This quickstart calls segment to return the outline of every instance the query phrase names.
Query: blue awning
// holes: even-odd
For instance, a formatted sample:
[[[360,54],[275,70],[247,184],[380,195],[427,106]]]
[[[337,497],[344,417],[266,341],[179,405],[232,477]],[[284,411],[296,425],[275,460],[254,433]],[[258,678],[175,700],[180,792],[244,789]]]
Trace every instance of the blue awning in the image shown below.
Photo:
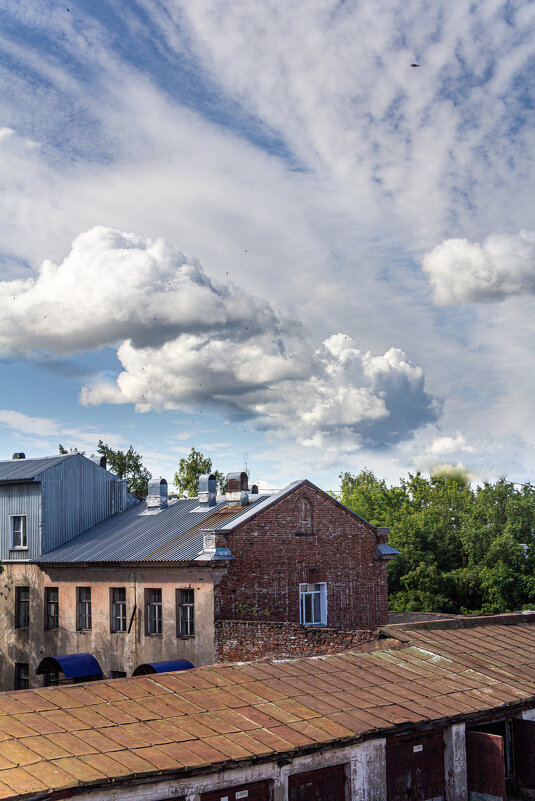
[[[187,670],[195,667],[189,660],[182,659],[150,663],[146,663],[138,666],[133,672],[132,676],[143,675],[153,673],[159,673],[176,671]]]
[[[43,658],[36,671],[37,674],[41,674],[53,672],[62,672],[66,678],[81,678],[98,676],[102,676],[102,670],[96,658],[90,653],[74,654]]]

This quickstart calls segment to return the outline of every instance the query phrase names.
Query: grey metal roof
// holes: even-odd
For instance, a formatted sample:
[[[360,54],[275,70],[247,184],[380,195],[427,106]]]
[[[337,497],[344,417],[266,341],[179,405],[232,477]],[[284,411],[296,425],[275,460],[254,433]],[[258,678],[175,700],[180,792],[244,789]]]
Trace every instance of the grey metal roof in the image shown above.
[[[4,460],[0,461],[0,483],[11,481],[31,481],[44,472],[62,462],[75,456],[75,452],[63,455],[59,455],[48,457],[17,459]]]
[[[215,507],[199,510],[198,499],[194,497],[176,501],[156,514],[146,515],[146,503],[142,503],[120,514],[111,517],[84,532],[70,541],[36,559],[36,563],[45,564],[60,563],[166,561],[188,561],[196,559],[203,550],[204,532],[201,524],[217,510],[227,506],[223,498]],[[254,503],[259,503],[265,496],[258,496]],[[236,516],[243,510],[236,507]]]
[[[225,501],[210,510],[211,515],[203,515],[196,528],[188,532],[182,537],[177,538],[149,557],[150,561],[173,561],[185,559],[197,559],[203,551],[205,533],[209,531],[221,530],[214,527],[213,522],[221,518],[225,520],[242,520],[245,516],[249,517],[256,513],[262,506],[265,496],[257,495],[254,500],[249,502],[248,506],[244,508],[236,507],[227,507]],[[202,561],[210,561],[209,557],[204,553]],[[217,558],[217,553],[210,558]],[[228,558],[233,558],[231,554]]]
[[[204,535],[208,532],[227,532],[261,512],[303,484],[307,483],[316,486],[305,480],[300,480],[292,483],[273,495],[249,495],[250,503],[245,507],[228,507],[224,497],[218,497],[216,505],[208,508],[200,508],[197,497],[178,500],[154,514],[147,514],[146,503],[142,503],[118,515],[114,515],[59,547],[39,557],[36,562],[42,564],[61,563],[167,561],[189,561],[198,560],[209,561],[220,558],[233,558],[231,554],[224,556],[222,551],[211,556],[204,552]],[[343,507],[355,517],[361,519],[347,507]],[[344,506],[334,499],[338,505]]]

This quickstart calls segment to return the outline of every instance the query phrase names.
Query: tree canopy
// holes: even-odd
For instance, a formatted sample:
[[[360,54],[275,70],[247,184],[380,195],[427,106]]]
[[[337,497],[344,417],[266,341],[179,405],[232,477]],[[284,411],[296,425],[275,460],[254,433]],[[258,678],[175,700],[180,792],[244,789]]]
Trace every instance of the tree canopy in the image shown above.
[[[419,473],[400,480],[399,486],[390,487],[366,468],[355,476],[347,472],[340,475],[341,487],[336,497],[371,524],[390,527],[389,541],[401,554],[389,564],[389,586],[390,608],[394,610],[463,613],[495,613],[535,607],[535,489],[528,485],[518,487],[504,479],[473,488],[459,475],[445,475],[426,478]]]
[[[101,455],[106,457],[108,468],[120,478],[127,479],[127,483],[128,491],[143,497],[147,496],[148,488],[148,481],[152,478],[152,474],[142,465],[142,456],[135,451],[131,445],[127,451],[119,450],[115,451],[110,448],[101,440],[99,440],[97,451]]]
[[[179,459],[179,469],[174,475],[174,483],[180,493],[192,498],[198,494],[198,482],[200,475],[213,473],[216,478],[218,488],[221,492],[224,489],[225,479],[223,472],[212,470],[212,460],[193,448],[191,450],[187,457]]]

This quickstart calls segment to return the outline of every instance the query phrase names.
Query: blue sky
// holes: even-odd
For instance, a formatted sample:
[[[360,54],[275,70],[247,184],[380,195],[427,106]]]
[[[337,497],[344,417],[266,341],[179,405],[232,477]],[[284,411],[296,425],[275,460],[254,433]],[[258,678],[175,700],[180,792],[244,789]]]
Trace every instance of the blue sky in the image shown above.
[[[242,468],[245,452],[253,477],[277,486],[305,475],[327,489],[336,488],[338,472],[368,467],[391,480],[418,468],[428,472],[445,463],[461,466],[477,481],[505,476],[529,482],[534,468],[533,445],[535,242],[533,208],[535,9],[531,2],[397,2],[393,0],[294,3],[205,1],[1,2],[0,141],[0,440],[4,457],[20,449],[33,456],[56,452],[59,443],[93,452],[100,437],[115,447],[135,446],[153,473],[170,477],[189,448],[203,449],[224,472]]]

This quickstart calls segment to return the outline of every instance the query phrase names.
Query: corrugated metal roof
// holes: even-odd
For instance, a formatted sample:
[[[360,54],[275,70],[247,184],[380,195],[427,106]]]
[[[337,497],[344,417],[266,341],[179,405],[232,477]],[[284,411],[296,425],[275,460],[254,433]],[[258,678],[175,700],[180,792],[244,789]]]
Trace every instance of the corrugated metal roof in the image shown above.
[[[61,546],[41,556],[35,561],[42,564],[91,562],[166,561],[188,561],[196,559],[203,550],[205,524],[225,509],[226,503],[222,498],[217,506],[199,510],[198,499],[194,497],[176,501],[156,514],[145,514],[146,503],[140,504],[118,515],[114,515]],[[245,510],[235,506],[229,513],[232,518]],[[263,500],[263,496],[255,496],[260,500],[254,501],[255,505]]]
[[[466,627],[451,627],[456,621],[433,622],[422,628],[411,628],[414,642],[379,641],[373,651],[352,650],[341,654],[264,663],[221,664],[184,671],[0,694],[0,790],[3,798],[16,798],[21,794],[46,794],[60,787],[64,791],[90,785],[96,790],[132,781],[139,775],[158,781],[163,771],[178,778],[213,770],[236,767],[258,759],[276,760],[394,733],[410,732],[424,725],[443,725],[468,718],[475,722],[490,709],[503,710],[504,716],[535,705],[535,616],[517,616],[513,626],[496,618]]]
[[[0,461],[0,483],[14,481],[28,481],[32,480],[47,470],[68,459],[76,455],[73,452],[69,454],[37,458],[13,459]]]
[[[178,500],[155,514],[147,514],[145,503],[110,518],[88,530],[64,545],[39,557],[36,562],[44,564],[55,563],[124,561],[188,561],[197,559],[203,550],[204,532],[227,532],[261,512],[305,483],[322,492],[307,480],[294,481],[273,495],[250,495],[247,507],[227,507],[224,497],[218,497],[216,507],[200,508],[196,497]],[[354,517],[362,519],[346,507],[342,507]],[[344,506],[335,499],[331,500],[339,506]]]

